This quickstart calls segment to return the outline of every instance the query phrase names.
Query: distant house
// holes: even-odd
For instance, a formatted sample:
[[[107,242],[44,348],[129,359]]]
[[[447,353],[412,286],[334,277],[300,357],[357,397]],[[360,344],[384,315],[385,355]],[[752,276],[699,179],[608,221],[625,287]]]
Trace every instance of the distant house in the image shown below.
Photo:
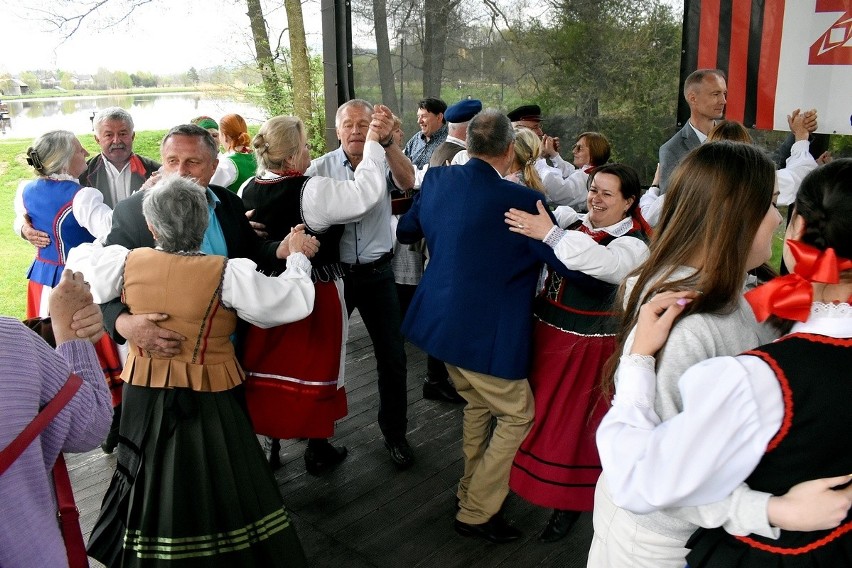
[[[22,95],[30,93],[30,87],[25,83],[18,78],[12,77],[9,83],[10,87],[9,93],[4,91],[2,94],[10,96],[15,95]]]
[[[85,74],[81,75],[75,75],[73,80],[74,82],[75,88],[90,88],[94,87],[95,82],[93,76],[89,74]]]
[[[55,75],[50,74],[46,74],[38,78],[40,78],[42,88],[49,89],[53,89],[61,83],[57,79]]]

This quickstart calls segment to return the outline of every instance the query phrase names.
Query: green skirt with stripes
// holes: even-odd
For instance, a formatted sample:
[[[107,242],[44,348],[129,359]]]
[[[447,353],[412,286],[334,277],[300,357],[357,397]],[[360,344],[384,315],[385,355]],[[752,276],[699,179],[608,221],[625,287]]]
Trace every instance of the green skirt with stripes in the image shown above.
[[[307,565],[303,551],[272,474],[245,413],[241,388],[217,393],[197,392],[186,389],[159,389],[125,385],[116,470],[106,494],[88,545],[88,554],[109,567],[299,567]]]

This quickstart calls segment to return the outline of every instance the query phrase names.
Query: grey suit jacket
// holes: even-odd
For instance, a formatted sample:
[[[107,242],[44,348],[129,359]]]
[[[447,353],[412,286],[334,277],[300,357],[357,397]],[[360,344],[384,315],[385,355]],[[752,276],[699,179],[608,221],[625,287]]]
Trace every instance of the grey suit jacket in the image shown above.
[[[674,169],[689,152],[701,144],[695,132],[688,122],[679,131],[660,147],[659,153],[660,175],[659,186],[661,195],[665,193],[667,189],[669,179]]]

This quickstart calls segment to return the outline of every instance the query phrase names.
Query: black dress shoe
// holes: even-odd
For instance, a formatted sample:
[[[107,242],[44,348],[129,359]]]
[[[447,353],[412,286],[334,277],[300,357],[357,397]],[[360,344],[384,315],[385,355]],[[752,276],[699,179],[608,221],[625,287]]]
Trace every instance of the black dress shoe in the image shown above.
[[[309,474],[317,476],[334,468],[345,459],[348,454],[347,448],[343,446],[335,447],[326,441],[325,444],[320,444],[315,447],[310,446],[305,450],[304,458],[306,470]]]
[[[509,523],[498,513],[485,523],[479,524],[470,524],[455,520],[454,526],[457,533],[463,536],[483,538],[493,543],[499,544],[511,542],[519,539],[524,535],[521,531]]]
[[[466,403],[465,399],[461,397],[447,379],[437,380],[426,379],[423,384],[423,397],[430,400],[454,403]]]
[[[565,537],[581,515],[579,511],[561,510],[556,509],[551,516],[545,528],[539,538],[540,541],[547,542],[555,542]]]
[[[385,439],[385,446],[389,453],[391,460],[399,470],[406,469],[414,463],[414,456],[411,448],[405,438],[397,440]]]
[[[270,453],[269,457],[268,462],[273,471],[276,470],[282,466],[282,463],[280,459],[280,455],[281,443],[280,439],[272,438],[270,445]]]

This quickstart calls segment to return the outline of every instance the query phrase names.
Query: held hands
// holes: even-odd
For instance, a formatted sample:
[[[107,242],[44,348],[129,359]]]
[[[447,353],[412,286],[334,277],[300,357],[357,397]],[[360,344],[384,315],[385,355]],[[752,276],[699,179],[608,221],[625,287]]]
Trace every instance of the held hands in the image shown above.
[[[794,135],[796,141],[807,140],[809,135],[809,131],[806,125],[807,113],[800,112],[800,109],[796,109],[789,115],[787,115],[787,120],[789,128]],[[814,118],[814,120],[814,130],[816,127]],[[815,111],[808,111],[813,112],[815,117]]]
[[[544,204],[539,200],[536,205],[539,213],[534,215],[524,211],[513,208],[506,212],[504,222],[509,226],[509,230],[538,240],[543,240],[551,230],[554,225]]]
[[[805,117],[804,121],[804,125],[808,132],[812,133],[816,131],[818,127],[818,115],[816,109],[811,109],[811,110],[804,112]]]
[[[826,530],[835,528],[845,519],[852,504],[852,485],[838,490],[834,488],[851,482],[852,474],[837,477],[812,480],[800,483],[791,488],[785,495],[778,497],[774,496],[770,498],[767,509],[768,519],[772,525],[788,531],[803,531]]]
[[[33,227],[29,215],[25,215],[25,220],[21,230],[21,236],[37,248],[44,248],[50,244],[50,240],[49,235],[45,232],[37,230]]]
[[[657,294],[640,308],[634,341],[629,353],[642,355],[653,356],[665,345],[672,327],[676,319],[698,293],[693,291],[680,291],[676,292],[664,292]]]
[[[393,124],[394,126],[393,114],[389,108],[380,104],[375,105],[366,140],[378,142],[382,144],[386,144],[392,140]]]
[[[291,231],[282,243],[283,246],[287,240],[288,254],[293,254],[301,252],[311,259],[318,251],[320,242],[315,237],[306,233],[304,224],[299,224],[291,229]]]
[[[103,322],[100,310],[93,302],[88,283],[84,279],[82,273],[64,269],[60,282],[52,291],[49,302],[49,307],[53,330],[57,345],[72,340],[80,338],[88,338],[93,342],[98,341],[103,334]]]
[[[542,139],[541,151],[541,155],[545,158],[552,158],[558,154],[559,142],[558,138],[551,137],[545,134]]]

